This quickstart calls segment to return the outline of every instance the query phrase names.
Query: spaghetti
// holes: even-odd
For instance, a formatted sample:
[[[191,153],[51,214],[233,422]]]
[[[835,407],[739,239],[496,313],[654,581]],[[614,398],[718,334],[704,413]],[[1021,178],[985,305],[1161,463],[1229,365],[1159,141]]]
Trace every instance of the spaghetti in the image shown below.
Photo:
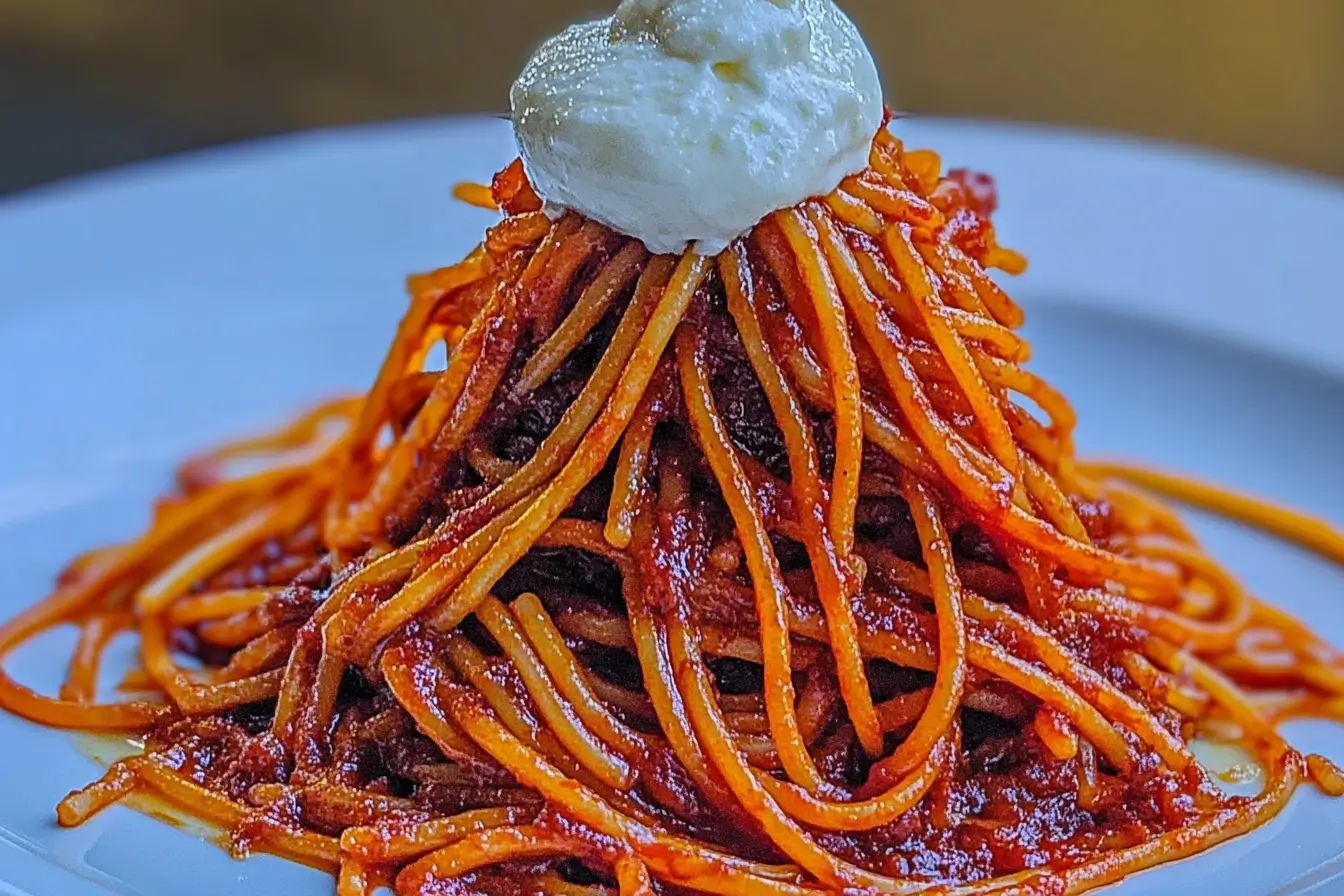
[[[829,196],[773,214],[717,258],[650,256],[641,244],[571,214],[551,221],[517,165],[460,197],[504,212],[466,261],[410,280],[412,302],[369,394],[324,405],[283,430],[192,459],[140,538],[77,558],[50,597],[0,628],[3,653],[59,624],[81,629],[60,695],[44,696],[0,676],[0,706],[50,727],[137,733],[147,746],[59,804],[59,823],[73,826],[132,794],[153,794],[229,831],[235,851],[266,850],[332,870],[341,896],[389,885],[398,893],[771,894],[966,892],[1075,893],[1210,847],[1273,818],[1303,781],[1344,794],[1344,775],[1324,758],[1296,753],[1274,729],[1282,717],[1342,714],[1344,658],[1296,621],[1256,600],[1206,555],[1153,491],[1222,511],[1344,560],[1344,538],[1323,523],[1167,476],[1075,461],[1068,402],[1026,368],[1020,311],[985,270],[1020,271],[1024,260],[995,242],[991,183],[906,148],[883,128],[866,169]],[[1266,782],[1258,797],[1226,796],[1190,752],[1195,738],[1235,740],[1257,757]],[[105,645],[126,631],[139,634],[141,664],[121,685],[134,696],[100,703],[97,684]],[[424,359],[439,342],[449,349],[447,369],[427,372]]]

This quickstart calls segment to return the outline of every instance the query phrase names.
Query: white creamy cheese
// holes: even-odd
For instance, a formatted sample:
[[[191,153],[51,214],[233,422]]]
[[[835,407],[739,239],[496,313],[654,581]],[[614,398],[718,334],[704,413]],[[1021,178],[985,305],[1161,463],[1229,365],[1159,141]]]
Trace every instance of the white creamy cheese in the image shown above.
[[[883,116],[882,93],[874,61],[853,23],[829,0],[623,0],[612,18],[572,27],[545,43],[527,65],[511,92],[513,126],[524,166],[537,192],[552,210],[571,209],[644,242],[653,253],[680,252],[689,245],[702,254],[715,254],[771,212],[832,191],[844,177],[862,169]]]

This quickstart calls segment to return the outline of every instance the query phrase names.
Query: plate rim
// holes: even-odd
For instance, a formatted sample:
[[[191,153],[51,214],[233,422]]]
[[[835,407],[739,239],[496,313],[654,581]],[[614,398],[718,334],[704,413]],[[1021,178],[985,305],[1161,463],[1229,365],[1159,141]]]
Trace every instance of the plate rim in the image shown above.
[[[1344,234],[1344,179],[1212,149],[1139,135],[1061,125],[916,114],[893,122],[892,128],[912,146],[928,146],[943,153],[947,165],[989,172],[999,185],[1000,205],[994,222],[1003,242],[1026,253],[1031,265],[1011,290],[1016,294],[1050,293],[1054,302],[1073,293],[1085,293],[1088,301],[1265,350],[1344,379],[1344,352],[1337,351],[1328,333],[1344,331],[1344,307],[1330,283],[1310,273],[1335,266],[1344,241],[1329,234]],[[134,190],[175,180],[187,183],[206,177],[245,177],[275,161],[303,153],[375,151],[386,144],[450,137],[497,143],[510,126],[489,115],[463,114],[318,127],[172,153],[165,156],[81,173],[0,196],[0,238],[29,216],[58,215],[69,206],[112,201]],[[1168,237],[1172,214],[1139,190],[1153,180],[1179,185],[1188,201],[1210,202],[1209,218],[1187,226],[1179,245]],[[1249,283],[1229,289],[1232,222],[1261,211],[1271,224],[1257,233],[1260,266],[1246,270]],[[1286,294],[1299,304],[1297,316],[1264,317],[1244,298],[1248,291],[1272,297]],[[1078,224],[1127,237],[1110,253],[1079,240]],[[1068,172],[1076,181],[1054,193],[1037,188],[1053,172]],[[1211,301],[1188,299],[1213,293],[1234,301],[1233,313],[1216,313]],[[1108,192],[1102,205],[1091,205],[1083,178]],[[1312,232],[1302,232],[1295,217],[1307,213],[1322,219]],[[1116,255],[1124,252],[1145,260],[1137,265],[1116,264]],[[1179,283],[1165,276],[1171,270],[1184,271]]]

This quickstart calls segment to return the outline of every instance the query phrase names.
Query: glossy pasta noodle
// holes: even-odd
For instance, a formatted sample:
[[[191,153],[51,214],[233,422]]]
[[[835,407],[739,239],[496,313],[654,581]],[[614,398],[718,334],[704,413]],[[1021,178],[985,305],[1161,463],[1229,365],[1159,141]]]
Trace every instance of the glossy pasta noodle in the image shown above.
[[[881,131],[867,168],[827,196],[772,215],[718,257],[662,256],[575,214],[548,218],[517,164],[461,197],[504,213],[464,262],[410,279],[411,304],[369,393],[323,405],[277,433],[227,446],[188,462],[141,537],[76,559],[49,598],[0,628],[4,652],[58,624],[81,629],[60,694],[43,696],[4,676],[0,705],[50,727],[137,733],[146,747],[59,804],[59,823],[73,826],[132,794],[153,794],[227,830],[236,853],[262,849],[332,870],[341,896],[392,886],[399,893],[765,894],[1084,891],[1145,867],[1191,855],[1267,822],[1304,781],[1338,796],[1344,777],[1326,759],[1297,753],[1274,728],[1289,715],[1338,716],[1344,703],[1342,656],[1296,621],[1254,598],[1202,551],[1155,491],[1251,520],[1343,561],[1344,540],[1327,525],[1194,483],[1075,459],[1069,403],[1028,369],[1021,312],[985,270],[1020,271],[1024,260],[995,242],[993,186]],[[1259,796],[1229,796],[1190,753],[1194,738],[1241,743],[1264,769]],[[141,659],[111,703],[98,698],[99,661],[110,638],[136,632]],[[436,345],[448,346],[446,370],[424,369]]]

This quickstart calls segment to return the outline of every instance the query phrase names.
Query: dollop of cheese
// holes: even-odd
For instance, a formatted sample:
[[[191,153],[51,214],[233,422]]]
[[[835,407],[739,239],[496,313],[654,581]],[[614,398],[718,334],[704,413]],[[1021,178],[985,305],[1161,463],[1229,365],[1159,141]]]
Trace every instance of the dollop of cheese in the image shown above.
[[[536,191],[552,210],[573,210],[644,242],[653,253],[695,252],[714,255],[770,213],[833,190],[845,177],[866,167],[872,139],[883,122],[882,92],[875,63],[856,27],[831,0],[624,0],[611,18],[572,27],[546,42],[529,62],[511,91],[512,119],[523,164]]]

